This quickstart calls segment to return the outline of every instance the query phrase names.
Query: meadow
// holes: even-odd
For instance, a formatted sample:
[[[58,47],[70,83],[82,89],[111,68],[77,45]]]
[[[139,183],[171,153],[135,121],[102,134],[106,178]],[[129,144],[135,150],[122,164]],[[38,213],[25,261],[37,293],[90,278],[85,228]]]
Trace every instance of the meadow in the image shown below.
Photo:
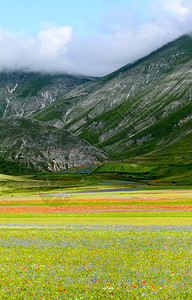
[[[16,177],[5,175],[1,175],[0,201],[0,299],[14,299],[19,300],[36,299],[40,300],[55,299],[123,299],[192,299],[192,267],[191,263],[192,245],[192,189],[184,187],[157,187],[144,184],[121,181],[105,178],[96,183],[95,178],[75,175],[76,181],[72,175],[66,176],[57,174]]]
[[[1,225],[0,230],[0,299],[7,299],[77,299],[192,299],[192,264],[191,260],[192,248],[192,226],[153,226],[107,225],[33,225]]]
[[[0,197],[0,224],[7,224],[75,224],[121,224],[148,225],[152,224],[161,225],[192,225],[192,191],[190,188],[180,189],[172,188],[166,189],[137,187],[139,188],[126,189],[118,186],[109,188],[99,187],[78,188],[59,189],[47,192],[18,194],[5,194]]]

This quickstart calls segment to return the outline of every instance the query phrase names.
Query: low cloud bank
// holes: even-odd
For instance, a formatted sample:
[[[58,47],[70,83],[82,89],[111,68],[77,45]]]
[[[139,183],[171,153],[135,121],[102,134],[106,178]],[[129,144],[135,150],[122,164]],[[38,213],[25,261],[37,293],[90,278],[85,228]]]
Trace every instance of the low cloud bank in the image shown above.
[[[100,25],[96,34],[84,37],[76,33],[71,26],[53,27],[42,31],[36,36],[30,37],[23,37],[15,35],[0,28],[0,70],[12,70],[25,69],[31,71],[56,72],[66,72],[72,74],[78,74],[96,76],[101,76],[109,73],[148,54],[168,42],[184,34],[192,32],[192,5],[191,0],[151,0],[148,4],[148,9],[146,17],[133,11],[128,7],[119,8],[119,10],[107,12]]]

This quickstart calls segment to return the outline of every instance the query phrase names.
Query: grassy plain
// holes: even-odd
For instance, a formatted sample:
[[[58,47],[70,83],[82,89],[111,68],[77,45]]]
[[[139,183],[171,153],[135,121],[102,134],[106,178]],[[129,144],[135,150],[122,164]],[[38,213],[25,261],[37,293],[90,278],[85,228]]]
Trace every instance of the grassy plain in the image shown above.
[[[187,299],[192,299],[191,247],[192,235],[192,191],[191,187],[162,186],[154,187],[139,179],[144,173],[153,172],[154,168],[149,169],[137,168],[137,182],[130,181],[130,175],[121,174],[125,171],[134,174],[136,168],[120,166],[121,170],[117,170],[117,175],[110,172],[115,172],[113,165],[102,170],[96,168],[93,175],[79,174],[76,170],[71,174],[38,174],[27,176],[16,176],[0,175],[0,299],[30,300],[67,299],[75,300],[86,299],[130,299]]]
[[[153,224],[160,225],[187,225],[192,224],[192,190],[189,188],[171,188],[166,189],[148,188],[144,187],[125,190],[118,186],[105,186],[71,188],[57,189],[52,191],[29,194],[29,191],[24,193],[6,194],[1,195],[0,200],[0,223],[3,224],[122,224],[149,225]],[[116,192],[114,188],[119,189]]]
[[[92,225],[38,226],[9,226],[0,226],[0,299],[7,299],[81,299],[182,299],[191,299],[192,295],[191,284],[192,277],[191,246],[192,235],[191,226],[158,226]]]

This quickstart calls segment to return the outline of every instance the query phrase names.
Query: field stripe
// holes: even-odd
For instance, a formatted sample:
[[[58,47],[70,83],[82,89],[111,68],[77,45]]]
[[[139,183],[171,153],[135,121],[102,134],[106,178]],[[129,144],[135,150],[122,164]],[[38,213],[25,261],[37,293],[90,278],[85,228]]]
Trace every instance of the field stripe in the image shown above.
[[[149,217],[141,218],[140,217],[134,218],[105,218],[95,218],[87,217],[83,218],[73,217],[71,218],[1,218],[0,220],[0,224],[45,224],[45,225],[49,224],[58,225],[71,224],[75,224],[79,225],[80,224],[85,225],[89,224],[102,225],[120,225],[118,224],[127,225],[192,225],[192,217],[166,217],[168,218],[164,217],[147,218]]]

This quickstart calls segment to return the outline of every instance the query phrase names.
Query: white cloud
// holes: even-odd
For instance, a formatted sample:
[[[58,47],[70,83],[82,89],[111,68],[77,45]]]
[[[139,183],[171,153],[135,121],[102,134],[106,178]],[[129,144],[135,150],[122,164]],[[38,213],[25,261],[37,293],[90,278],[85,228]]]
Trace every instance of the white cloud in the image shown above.
[[[72,28],[68,26],[62,26],[64,27],[55,28],[51,28],[43,31],[39,33],[38,38],[40,42],[40,55],[46,58],[56,58],[59,54],[60,51],[66,51],[66,45],[71,38],[72,32]]]
[[[138,13],[131,11],[130,6],[107,12],[104,18],[100,22],[97,34],[91,36],[83,37],[74,32],[70,26],[55,27],[52,23],[47,23],[44,30],[40,32],[37,36],[31,37],[13,35],[0,28],[0,69],[14,69],[27,68],[33,71],[64,72],[97,76],[104,75],[111,72],[148,54],[161,46],[185,33],[192,32],[192,4],[191,0],[149,0],[150,7],[147,11],[148,15],[144,18]]]
[[[67,45],[70,40],[72,36],[72,28],[68,26],[64,26],[56,28],[55,27],[42,31],[35,37],[20,37],[4,31],[0,28],[0,69],[20,69],[27,68],[33,71],[65,71],[64,61],[64,57],[66,53],[67,49]],[[60,69],[60,63],[63,66]]]
[[[188,15],[190,11],[189,10],[186,6],[183,5],[183,1],[181,0],[172,0],[166,1],[168,0],[164,0],[162,1],[162,5],[164,9],[164,10],[177,15],[180,16],[184,17],[184,16]]]

